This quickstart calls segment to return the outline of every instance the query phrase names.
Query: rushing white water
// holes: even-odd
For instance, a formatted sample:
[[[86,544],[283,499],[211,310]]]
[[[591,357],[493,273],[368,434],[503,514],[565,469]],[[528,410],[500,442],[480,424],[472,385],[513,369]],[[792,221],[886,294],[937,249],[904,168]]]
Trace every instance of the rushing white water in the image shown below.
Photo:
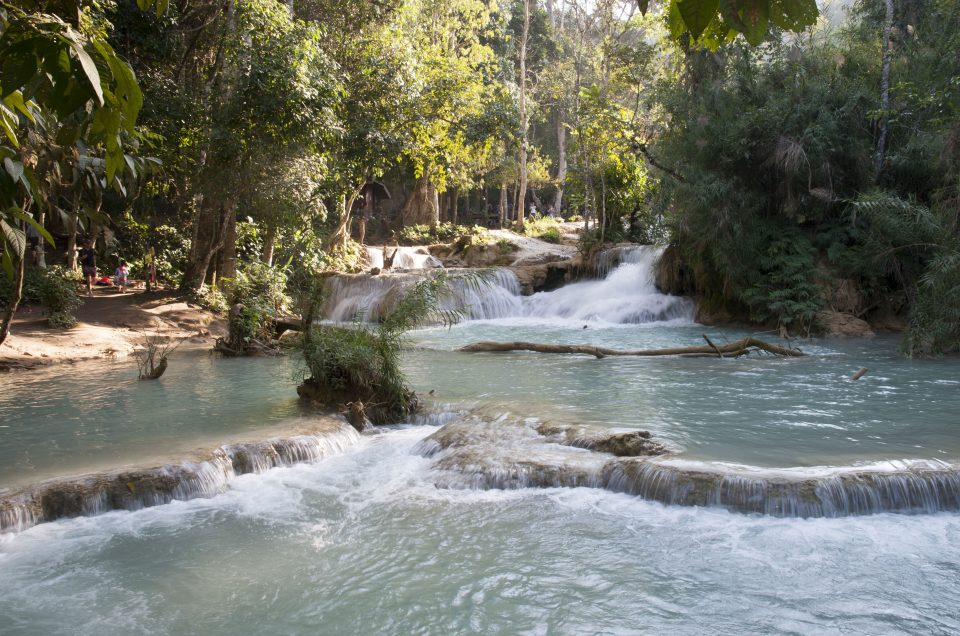
[[[605,278],[572,284],[553,291],[537,293],[530,297],[522,297],[516,276],[510,270],[500,269],[487,276],[483,285],[469,285],[453,278],[454,298],[446,308],[462,310],[469,319],[497,319],[521,317],[537,319],[616,324],[631,324],[664,322],[693,323],[694,305],[690,299],[659,293],[654,283],[654,267],[663,250],[653,246],[637,246],[628,248],[616,248],[600,256],[598,270]],[[409,275],[373,276],[333,276],[327,286],[328,300],[324,309],[324,316],[333,321],[377,320],[391,310],[398,298],[417,278]]]
[[[587,281],[565,286],[554,291],[537,293],[524,301],[524,316],[543,318],[557,318],[620,324],[630,324],[672,321],[693,323],[694,305],[690,299],[660,293],[656,288],[654,278],[654,267],[663,250],[653,246],[639,246],[631,249],[619,249],[614,253],[620,265],[610,268],[611,257],[605,254],[599,259],[601,272],[610,272],[600,281]]]
[[[367,246],[366,251],[370,267],[383,268],[385,263],[385,252],[392,257],[392,269],[399,270],[413,270],[443,268],[442,262],[437,258],[433,256],[423,247],[413,247],[401,246],[389,248],[381,248]]]
[[[432,460],[415,452],[422,439],[436,428],[418,426],[371,437],[324,461],[238,477],[230,490],[212,498],[44,524],[17,534],[0,536],[0,612],[3,634],[130,634],[346,633],[435,634],[472,633],[830,634],[957,633],[960,596],[960,517],[954,514],[801,520],[731,514],[725,511],[667,506],[593,488],[496,490],[437,489]]]
[[[316,433],[225,445],[216,449],[205,459],[143,469],[129,468],[121,472],[94,474],[76,478],[54,479],[26,488],[10,492],[0,491],[0,531],[21,531],[43,521],[50,521],[65,517],[98,515],[113,510],[133,510],[201,497],[211,497],[224,491],[237,476],[250,473],[259,474],[276,467],[316,461],[342,451],[359,440],[358,432],[345,424],[331,424]]]

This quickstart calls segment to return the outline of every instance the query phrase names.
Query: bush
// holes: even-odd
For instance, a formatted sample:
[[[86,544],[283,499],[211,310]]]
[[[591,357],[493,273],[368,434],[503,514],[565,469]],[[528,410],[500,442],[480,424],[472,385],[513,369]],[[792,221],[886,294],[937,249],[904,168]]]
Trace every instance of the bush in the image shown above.
[[[487,229],[480,226],[469,226],[457,225],[448,222],[438,224],[434,226],[426,225],[417,225],[405,227],[400,230],[397,238],[400,245],[422,245],[436,243],[444,243],[456,241],[462,238],[485,234]]]
[[[230,284],[229,302],[232,307],[230,314],[228,346],[235,351],[243,351],[254,341],[268,341],[272,339],[274,322],[288,307],[290,300],[286,293],[287,277],[283,270],[258,261],[254,261],[242,267],[238,272],[237,276]]]
[[[750,306],[754,319],[760,322],[776,322],[778,327],[801,331],[808,336],[814,324],[816,315],[823,307],[824,303],[821,290],[813,279],[816,251],[807,239],[798,235],[790,235],[779,238],[768,237],[762,242],[767,245],[759,259],[759,267],[754,276],[753,284],[744,291],[743,300]]]
[[[72,328],[77,322],[74,312],[81,302],[77,292],[77,285],[82,277],[78,271],[66,269],[60,266],[55,266],[45,270],[41,269],[32,270],[40,273],[36,291],[41,304],[49,310],[48,323],[52,328]],[[31,289],[31,294],[36,293]]]
[[[442,273],[417,284],[399,301],[395,309],[376,326],[357,324],[351,327],[320,326],[312,328],[304,337],[304,359],[310,374],[298,388],[300,397],[332,407],[361,402],[367,416],[375,425],[402,421],[417,410],[419,403],[417,396],[406,384],[406,379],[400,368],[400,355],[406,332],[424,323],[439,311],[440,304],[448,293],[447,277]],[[447,323],[456,320],[456,314],[446,312],[440,314]],[[306,312],[305,322],[312,322],[312,309]],[[313,308],[319,304],[319,298],[314,298]]]

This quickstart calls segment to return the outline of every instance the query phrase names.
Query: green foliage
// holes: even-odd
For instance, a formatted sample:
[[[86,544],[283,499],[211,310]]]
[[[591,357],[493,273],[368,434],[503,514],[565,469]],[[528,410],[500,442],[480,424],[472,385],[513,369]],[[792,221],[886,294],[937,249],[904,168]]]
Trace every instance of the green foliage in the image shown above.
[[[190,299],[200,306],[217,314],[225,314],[228,309],[228,303],[226,295],[217,287],[209,285],[196,290],[190,294]]]
[[[890,192],[874,191],[860,196],[850,204],[850,220],[857,225],[863,241],[863,266],[877,274],[895,279],[911,301],[908,327],[903,344],[904,352],[910,356],[928,356],[960,351],[960,238],[957,234],[957,213],[938,205],[931,209],[914,201],[905,200]]]
[[[806,238],[798,234],[777,237],[765,236],[762,240],[764,248],[758,259],[758,269],[752,273],[753,280],[743,293],[743,300],[750,306],[754,319],[765,323],[774,322],[780,327],[808,335],[815,326],[816,315],[823,307],[822,293],[814,279],[816,250]]]
[[[526,219],[522,230],[525,235],[553,243],[559,243],[561,239],[559,225],[560,221],[549,217],[544,217],[537,219]]]
[[[58,266],[54,266],[47,269],[33,269],[34,274],[31,286],[36,285],[35,290],[31,290],[31,294],[35,293],[39,301],[49,311],[48,320],[51,327],[63,329],[73,327],[77,321],[74,312],[81,302],[77,292],[77,285],[81,278],[79,272]]]
[[[166,282],[174,286],[178,285],[186,265],[190,247],[190,239],[182,229],[169,225],[150,226],[146,223],[138,222],[129,211],[118,220],[116,236],[119,254],[128,262],[131,272],[137,276],[147,277],[146,256],[151,246],[154,250],[154,264],[158,281]]]
[[[273,325],[276,318],[284,314],[291,301],[286,293],[287,276],[285,271],[258,261],[254,261],[240,268],[235,279],[229,282],[229,302],[232,308],[230,313],[228,345],[236,351],[242,351],[254,340],[268,342],[273,338]]]
[[[437,243],[447,243],[476,236],[483,236],[487,230],[481,226],[472,226],[456,225],[450,222],[433,225],[413,225],[402,228],[397,235],[398,242],[402,245],[427,245]]]
[[[438,276],[422,280],[403,296],[394,309],[376,326],[357,324],[349,327],[315,326],[304,340],[304,359],[311,376],[304,381],[311,397],[333,407],[358,401],[365,405],[366,413],[374,424],[401,422],[418,409],[417,395],[409,388],[400,366],[400,353],[405,343],[405,333],[438,317],[448,322],[456,320],[456,314],[439,310],[449,293],[448,278],[441,272]]]
[[[770,31],[780,29],[791,31],[801,31],[813,25],[819,16],[819,11],[815,0],[671,0],[667,9],[669,29],[673,38],[680,40],[687,37],[703,46],[715,48],[724,40],[732,39],[741,33],[751,45],[757,45],[764,41]],[[638,0],[642,11],[647,11],[649,0]]]

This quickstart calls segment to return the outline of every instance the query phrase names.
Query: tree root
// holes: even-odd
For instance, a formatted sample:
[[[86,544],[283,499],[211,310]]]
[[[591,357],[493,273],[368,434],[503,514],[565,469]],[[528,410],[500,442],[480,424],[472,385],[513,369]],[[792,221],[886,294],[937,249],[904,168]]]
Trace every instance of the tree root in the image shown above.
[[[631,351],[624,351],[586,345],[563,345],[521,342],[501,342],[487,341],[474,343],[463,347],[458,351],[469,352],[494,352],[527,351],[542,353],[571,353],[592,355],[598,359],[610,356],[693,356],[700,357],[705,356],[736,357],[760,350],[779,356],[798,357],[807,355],[798,349],[771,344],[751,337],[747,337],[727,344],[668,348]]]

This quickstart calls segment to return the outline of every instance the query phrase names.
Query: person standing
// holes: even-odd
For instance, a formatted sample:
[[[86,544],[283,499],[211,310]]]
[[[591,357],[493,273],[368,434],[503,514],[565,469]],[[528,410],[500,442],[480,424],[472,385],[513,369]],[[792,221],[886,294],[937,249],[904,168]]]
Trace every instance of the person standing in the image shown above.
[[[119,264],[114,273],[114,285],[119,287],[120,293],[125,293],[127,285],[129,271],[125,260],[121,259]]]
[[[79,253],[79,261],[81,265],[83,274],[87,284],[87,296],[93,296],[92,289],[97,277],[96,254],[94,247],[94,242],[92,239],[87,241]]]

